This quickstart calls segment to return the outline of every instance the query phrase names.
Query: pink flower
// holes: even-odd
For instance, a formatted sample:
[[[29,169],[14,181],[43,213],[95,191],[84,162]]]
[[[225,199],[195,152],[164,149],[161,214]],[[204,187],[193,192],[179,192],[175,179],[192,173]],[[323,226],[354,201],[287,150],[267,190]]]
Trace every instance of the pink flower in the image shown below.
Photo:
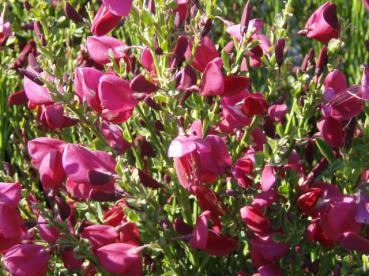
[[[366,239],[362,237],[358,234],[354,232],[345,232],[344,234],[340,236],[339,241],[340,245],[344,248],[351,251],[354,250],[364,254],[369,254],[369,240]]]
[[[46,220],[40,215],[38,217],[37,223],[38,221],[38,227],[40,234],[41,238],[47,242],[51,244],[55,243],[59,237],[60,236],[60,232],[57,227],[53,226],[50,226]]]
[[[87,49],[91,57],[96,63],[101,64],[105,64],[110,62],[109,53],[110,49],[114,58],[118,60],[126,56],[125,52],[127,47],[124,43],[117,39],[109,36],[103,36],[99,37],[95,36],[91,36],[87,38]],[[96,76],[96,71],[95,74]]]
[[[197,201],[202,211],[210,211],[212,216],[212,219],[217,220],[219,216],[224,216],[226,212],[222,203],[218,198],[214,191],[207,186],[201,185],[193,185],[188,188],[189,192],[196,196]]]
[[[284,119],[286,114],[288,111],[287,105],[283,103],[284,104],[279,104],[271,105],[268,109],[268,114],[272,120],[276,122],[280,122]]]
[[[212,40],[209,37],[205,36],[200,42],[197,47],[191,64],[193,67],[202,72],[204,72],[206,67],[210,62],[219,57],[219,55]],[[185,54],[187,62],[190,59],[193,45],[191,40],[189,43],[187,50]]]
[[[179,136],[174,139],[169,147],[168,156],[174,158],[174,165],[180,182],[183,187],[187,189],[191,185],[197,185],[200,181],[209,182],[216,180],[217,176],[226,172],[226,171],[231,165],[231,159],[224,141],[219,137],[215,135],[209,135],[204,139],[201,138],[201,133],[197,133],[189,136]]]
[[[262,192],[256,195],[255,196],[251,204],[252,206],[261,210],[266,207],[271,206],[277,199],[277,192],[274,190],[270,190],[266,192]]]
[[[23,220],[19,212],[16,207],[13,206],[0,203],[0,236],[4,237],[5,238],[13,238],[20,237],[23,232]]]
[[[251,185],[253,181],[251,177],[253,173],[254,166],[254,162],[248,157],[243,157],[239,159],[238,159],[232,168],[232,173],[233,177],[237,180],[237,182],[240,186],[241,187],[245,189]]]
[[[32,140],[28,142],[27,146],[29,154],[32,160],[32,164],[37,170],[41,164],[42,161],[46,155],[52,151],[56,151],[62,154],[65,146],[66,144],[65,142],[57,139],[45,137],[40,137],[42,138],[37,138]]]
[[[261,19],[256,18],[249,21],[248,30],[248,31],[252,31],[253,34],[259,34],[261,31],[263,27],[264,23]],[[240,28],[240,24],[235,24],[237,25],[231,25],[226,29],[227,33],[228,33],[233,36],[239,41],[241,41],[242,37]]]
[[[57,191],[61,189],[66,176],[62,164],[62,155],[58,150],[53,150],[46,154],[42,160],[39,169],[40,178],[44,191],[47,192],[51,190]]]
[[[250,117],[243,113],[241,109],[242,107],[243,101],[249,93],[245,90],[240,92],[237,94],[230,96],[223,97],[221,100],[221,104],[223,109],[222,116],[223,114],[223,119],[219,126],[220,130],[224,132],[229,133],[233,131],[237,128],[241,128],[250,124],[251,120]]]
[[[132,7],[132,0],[103,0],[103,2],[105,5],[110,11],[112,13],[117,16],[128,16]]]
[[[322,120],[317,124],[318,128],[324,139],[331,147],[339,147],[343,146],[344,142],[344,134],[343,127],[340,121],[337,120],[332,117],[327,117]]]
[[[270,226],[270,222],[268,218],[264,215],[261,213],[260,209],[250,206],[246,206],[240,209],[241,217],[245,225],[253,231],[257,233],[267,233],[269,230]]]
[[[118,238],[118,234],[115,228],[111,226],[107,225],[92,225],[83,229],[83,231],[81,234],[82,237],[89,240],[91,243],[94,250],[95,250],[102,246],[116,242]]]
[[[250,252],[251,258],[254,266],[257,267],[264,265],[271,262],[277,261],[283,257],[287,252],[289,248],[286,243],[278,243],[273,240],[272,236],[257,237],[257,236],[250,239],[250,248],[251,246]]]
[[[346,77],[342,72],[336,69],[335,69],[327,75],[324,81],[324,90],[325,88],[324,97],[326,101],[328,101],[332,99],[335,95],[340,93],[346,89],[348,87]],[[331,92],[330,88],[334,90]]]
[[[12,34],[11,30],[11,26],[10,22],[5,22],[5,6],[4,8],[1,15],[0,16],[0,44],[4,43],[7,38]]]
[[[330,39],[339,37],[340,29],[340,25],[338,21],[336,10],[336,5],[330,2],[326,2],[326,3],[318,8],[310,17],[305,25],[306,35],[308,38],[312,38],[325,43],[329,42]]]
[[[50,92],[47,87],[36,83],[27,77],[25,75],[24,80],[24,90],[26,95],[30,102],[31,102],[36,105],[49,104],[53,103],[53,100],[51,96]]]
[[[158,88],[155,84],[148,80],[142,75],[137,75],[130,83],[130,87],[132,91],[139,93],[140,93],[150,94],[155,92],[159,89]]]
[[[344,91],[340,93],[335,96],[326,104],[322,108],[323,115],[326,117],[332,117],[337,120],[341,121],[345,121],[357,116],[362,112],[364,108],[364,104],[362,99],[357,95],[360,95],[361,87],[350,87],[348,91]]]
[[[251,117],[257,115],[261,115],[265,112],[267,108],[267,104],[265,100],[263,95],[260,93],[249,93],[245,98],[243,102],[242,108],[242,112],[248,116]]]
[[[256,276],[281,276],[283,275],[282,271],[279,266],[278,266],[274,264],[267,264],[258,268],[258,273],[253,275]]]
[[[106,245],[96,250],[96,254],[102,266],[107,272],[112,273],[116,273],[120,275],[135,276],[143,275],[141,258],[138,251],[137,247],[133,245],[125,243],[111,243],[113,244]]]
[[[128,81],[123,80],[116,76],[107,74],[100,78],[99,85],[99,91],[98,89],[99,97],[101,102],[103,118],[111,122],[119,124],[124,122],[128,120],[131,116],[134,109],[137,103],[133,95]]]
[[[76,256],[75,252],[71,249],[65,249],[64,251],[63,249],[62,255],[61,257],[64,265],[68,270],[72,271],[76,270],[81,269],[83,262],[83,260],[78,259]]]
[[[149,48],[147,47],[145,47],[142,52],[140,61],[143,67],[152,74],[155,74],[156,71],[154,62],[153,57],[151,53]]]
[[[316,188],[312,187],[314,188],[310,188],[305,192],[301,195],[299,197],[297,201],[297,205],[300,210],[306,214],[310,214],[312,210],[317,202],[321,193],[321,189],[320,188]]]
[[[215,96],[220,95],[224,93],[224,77],[221,69],[216,62],[209,62],[205,68],[204,71],[203,77],[202,77],[199,89],[202,96]]]
[[[11,275],[24,276],[43,276],[47,274],[49,260],[50,256],[45,247],[40,245],[30,244],[19,244],[10,248],[6,253],[4,257],[4,263],[5,267]]]
[[[51,105],[47,105],[39,106],[39,110],[41,110],[41,115],[40,113],[39,119],[44,126],[50,129],[56,129],[60,128],[69,127],[77,123],[77,119],[73,119],[65,115],[63,106],[60,104],[53,104]]]
[[[91,27],[91,31],[94,35],[98,36],[102,36],[108,33],[112,30],[120,23],[121,17],[114,14],[103,4],[99,9],[93,20]],[[111,2],[115,2],[113,1],[108,1]]]
[[[121,154],[127,151],[131,146],[131,145],[128,141],[124,139],[122,130],[118,125],[106,123],[107,122],[103,122],[101,127],[100,130],[109,146],[119,153]]]
[[[204,251],[210,255],[217,256],[225,256],[236,250],[237,245],[237,241],[230,237],[226,236],[222,234],[217,230],[209,229],[208,224],[211,217],[211,211],[204,211],[197,219],[196,225],[192,233],[191,239],[189,243],[191,247],[199,249]]]
[[[93,151],[78,145],[71,144],[67,144],[65,147],[62,158],[62,162],[65,173],[68,178],[73,181],[81,183],[89,183],[93,185],[102,185],[110,183],[114,181],[111,175],[115,175],[115,170],[116,162],[112,156],[105,152],[101,151]],[[107,177],[103,176],[107,175]]]
[[[8,100],[9,105],[27,105],[28,103],[28,99],[26,95],[24,90],[19,90],[9,95]]]
[[[75,91],[78,96],[97,112],[101,112],[100,100],[98,94],[99,79],[101,78],[103,74],[100,71],[93,68],[85,67],[79,67],[75,69],[74,75],[74,79]]]
[[[268,164],[269,165],[265,165],[261,175],[261,183],[262,189],[264,192],[268,191],[273,187],[276,182],[276,174],[275,169],[272,165]]]
[[[321,219],[322,227],[322,231],[327,238],[333,241],[337,241],[343,233],[348,232],[360,233],[361,225],[355,221],[355,217],[357,209],[357,205],[352,198],[348,197],[344,197],[341,201],[335,203],[333,207],[322,215]]]
[[[11,206],[16,208],[21,198],[21,187],[20,183],[0,183],[0,204]]]
[[[72,180],[68,179],[66,183],[66,188],[69,193],[75,198],[79,200],[86,200],[109,201],[116,201],[115,191],[115,187],[114,183],[110,183],[99,185],[92,185],[88,183],[77,183]]]

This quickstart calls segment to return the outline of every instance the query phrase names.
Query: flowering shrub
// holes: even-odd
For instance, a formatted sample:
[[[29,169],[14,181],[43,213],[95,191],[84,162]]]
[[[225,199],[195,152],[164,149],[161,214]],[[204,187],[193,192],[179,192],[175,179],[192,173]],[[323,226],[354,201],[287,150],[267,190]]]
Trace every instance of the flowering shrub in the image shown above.
[[[342,1],[331,2],[288,0],[283,2],[250,0],[241,4],[237,1],[159,0],[35,1],[11,1],[4,4],[0,20],[0,41],[3,67],[9,68],[0,78],[4,93],[8,92],[6,113],[2,112],[1,154],[3,169],[0,174],[0,247],[1,269],[12,275],[151,275],[240,275],[365,274],[369,266],[369,153],[369,68],[367,64],[369,45],[363,33],[365,7],[369,9],[369,1],[354,1],[352,10],[358,12],[357,26],[342,15]],[[354,70],[343,62],[355,64]]]

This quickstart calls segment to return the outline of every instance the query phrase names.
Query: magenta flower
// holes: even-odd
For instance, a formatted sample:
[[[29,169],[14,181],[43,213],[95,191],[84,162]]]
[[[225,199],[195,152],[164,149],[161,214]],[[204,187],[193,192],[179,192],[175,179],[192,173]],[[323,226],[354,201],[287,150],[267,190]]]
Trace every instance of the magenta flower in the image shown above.
[[[229,254],[235,250],[237,246],[237,241],[230,237],[226,236],[222,234],[217,230],[209,229],[208,224],[211,217],[211,211],[204,211],[197,219],[196,225],[192,233],[191,239],[189,243],[191,247],[199,249],[204,251],[210,255],[217,256],[225,256]]]
[[[103,36],[99,37],[95,36],[91,36],[87,38],[87,49],[91,57],[96,63],[101,64],[105,64],[110,62],[109,53],[109,49],[112,53],[114,58],[118,60],[126,56],[125,50],[126,52],[127,47],[124,43],[117,39],[109,36]],[[96,75],[96,71],[94,74]]]
[[[344,248],[347,250],[354,250],[364,254],[369,254],[369,240],[366,239],[362,237],[358,234],[354,232],[346,232],[340,236],[339,240],[339,244]]]
[[[249,187],[252,183],[253,182],[252,178],[254,166],[254,162],[248,157],[243,157],[239,159],[238,159],[232,168],[232,175],[237,181],[237,182],[240,186],[241,187],[245,189]]]
[[[25,75],[24,80],[24,90],[26,95],[30,102],[31,102],[36,105],[49,104],[53,103],[53,99],[52,98],[50,92],[46,87],[36,83],[27,77]],[[31,68],[29,70],[33,72]]]
[[[117,200],[115,193],[116,189],[114,183],[110,183],[99,185],[93,185],[89,183],[79,183],[72,181],[74,180],[67,179],[66,186],[67,191],[75,198],[79,200],[86,200],[109,201],[113,201]]]
[[[32,160],[32,164],[37,170],[41,164],[42,161],[46,155],[52,151],[56,151],[62,154],[64,150],[64,148],[66,144],[65,142],[57,139],[45,137],[40,137],[42,138],[37,138],[32,140],[28,142],[27,146],[29,154]]]
[[[252,19],[249,21],[248,30],[252,32],[252,34],[260,34],[264,24],[263,20],[256,18],[254,19]],[[228,33],[234,37],[239,41],[241,41],[242,37],[240,28],[240,24],[234,24],[236,25],[232,25],[228,26],[226,30],[227,32]]]
[[[212,216],[212,218],[215,222],[219,221],[218,217],[225,215],[226,212],[222,203],[218,198],[214,191],[207,186],[201,185],[193,185],[188,188],[189,192],[196,196],[197,201],[202,211],[210,211]]]
[[[264,233],[268,233],[270,226],[270,222],[268,218],[264,215],[261,213],[260,209],[250,206],[246,206],[240,209],[241,217],[245,225],[254,232],[263,234]]]
[[[155,92],[159,89],[158,88],[155,84],[148,80],[142,75],[137,75],[130,83],[130,87],[133,92],[140,93],[150,94]]]
[[[263,191],[266,192],[270,190],[275,184],[277,179],[276,178],[276,172],[274,166],[267,164],[264,168],[261,175],[261,186]]]
[[[251,93],[247,95],[243,101],[243,105],[242,105],[241,109],[243,113],[250,117],[257,115],[262,115],[267,109],[267,104],[265,100],[263,95],[260,93]]]
[[[11,275],[24,276],[46,276],[48,268],[48,263],[50,258],[50,254],[46,250],[46,248],[40,245],[30,244],[19,244],[10,248],[6,253],[4,257],[4,263],[5,267]]]
[[[62,162],[65,173],[68,178],[73,181],[81,183],[89,183],[93,185],[102,185],[107,184],[114,181],[111,175],[115,175],[115,170],[116,162],[112,156],[105,152],[101,151],[93,151],[78,145],[71,144],[67,144],[65,147],[62,158]]]
[[[11,30],[11,26],[10,22],[6,22],[5,19],[5,6],[0,16],[0,45],[4,43],[8,37],[12,34]]]
[[[114,124],[110,124],[106,122],[103,122],[101,127],[100,130],[109,146],[119,153],[121,154],[127,151],[131,146],[131,145],[128,141],[124,139],[122,130],[119,126]]]
[[[0,183],[0,253],[6,250],[12,246],[20,242],[20,239],[24,232],[24,228],[23,227],[24,223],[22,218],[17,209],[17,207],[21,197],[21,185],[18,183]]]
[[[46,221],[40,214],[37,221],[39,225],[38,226],[39,232],[42,239],[51,244],[55,243],[59,237],[60,236],[60,232],[57,227],[48,225],[48,221]]]
[[[284,104],[277,104],[271,105],[268,109],[268,114],[272,120],[276,122],[280,122],[284,119],[286,114],[288,111],[287,105],[283,103]]]
[[[105,5],[110,11],[112,13],[117,16],[128,16],[132,7],[132,0],[103,0],[103,2]]]
[[[21,198],[21,187],[20,183],[0,183],[0,204],[3,204],[8,206],[17,207],[19,202]]]
[[[210,62],[219,57],[219,55],[212,40],[209,37],[205,36],[200,42],[196,49],[194,57],[193,57],[191,65],[196,69],[200,71],[200,72],[204,72],[206,67]],[[192,41],[189,41],[188,47],[186,52],[185,55],[188,61],[191,55],[193,44],[192,46]]]
[[[19,90],[9,95],[8,100],[9,105],[27,105],[28,103],[28,99],[26,95],[24,90]]]
[[[336,10],[336,5],[330,2],[326,2],[326,3],[319,7],[310,17],[307,22],[305,26],[305,33],[308,38],[312,38],[325,43],[329,42],[330,39],[334,38],[338,38],[340,33],[340,25],[338,21]]]
[[[102,109],[102,115],[105,120],[115,123],[122,123],[126,121],[130,118],[135,107],[137,103],[133,95],[128,81],[123,80],[116,76],[107,74],[100,78],[98,92],[101,103]]]
[[[318,200],[321,193],[321,189],[320,188],[316,188],[312,187],[314,188],[310,188],[301,195],[299,197],[297,201],[297,205],[301,211],[305,213],[306,214],[310,214],[315,206]]]
[[[324,97],[326,101],[332,100],[335,95],[340,93],[343,91],[348,87],[346,77],[342,72],[336,69],[335,69],[327,75],[324,81],[324,89],[325,89],[324,93]]]
[[[223,94],[225,85],[224,82],[224,77],[220,66],[215,62],[209,62],[206,67],[205,67],[203,76],[200,85],[199,89],[202,96],[215,96]]]
[[[111,243],[113,244],[106,245],[96,250],[96,255],[99,259],[100,263],[105,270],[110,273],[116,273],[120,275],[135,276],[143,275],[141,258],[139,254],[139,249],[135,246],[130,244],[124,243]]]
[[[64,249],[61,257],[64,265],[68,270],[73,271],[80,269],[81,269],[83,262],[83,260],[78,259],[75,252],[71,249]]]
[[[267,207],[272,205],[277,199],[277,192],[274,190],[270,190],[266,192],[262,192],[254,196],[254,198],[251,204],[252,206],[261,210],[262,210]]]
[[[101,78],[103,74],[100,71],[93,68],[85,67],[79,67],[75,69],[74,76],[74,80],[75,90],[76,94],[80,97],[80,99],[87,102],[87,104],[97,112],[101,112],[100,100],[98,94],[99,79]]]
[[[320,121],[317,125],[320,132],[326,142],[332,147],[339,147],[343,146],[344,142],[344,135],[343,126],[340,121],[337,120],[332,117],[327,117]]]
[[[145,47],[142,52],[140,61],[143,67],[152,74],[155,74],[156,71],[154,62],[153,57],[151,53],[149,48],[147,47]]]
[[[241,128],[250,124],[251,122],[251,118],[242,112],[241,107],[242,109],[243,101],[249,94],[247,91],[242,91],[236,95],[223,97],[221,100],[221,104],[223,109],[222,116],[223,114],[223,119],[219,126],[219,127],[222,132],[231,133],[234,129]]]
[[[343,233],[348,232],[360,233],[361,225],[355,221],[355,217],[357,210],[357,204],[355,203],[353,198],[348,197],[344,197],[342,200],[334,204],[332,208],[322,215],[321,219],[322,221],[322,231],[327,238],[333,241],[337,241]]]
[[[215,135],[209,135],[204,139],[201,138],[202,127],[198,132],[188,136],[180,135],[173,140],[168,151],[168,156],[174,158],[174,165],[180,182],[183,187],[187,189],[191,185],[198,185],[201,181],[210,182],[216,180],[217,176],[226,172],[227,168],[231,168],[231,159],[225,144],[221,138]],[[195,121],[192,128],[199,122],[201,126],[201,121]]]
[[[251,249],[250,252],[251,258],[254,266],[258,267],[267,264],[271,262],[277,261],[283,257],[287,253],[289,248],[286,243],[278,243],[274,241],[271,235],[267,236],[260,237],[256,236],[250,239],[250,245]]]
[[[120,23],[121,17],[114,14],[103,4],[99,9],[93,20],[91,27],[91,31],[94,35],[98,36],[102,36],[108,33],[112,30]],[[108,1],[111,2],[115,2],[113,1]]]
[[[116,242],[118,238],[118,234],[115,228],[111,226],[107,225],[92,225],[83,229],[81,236],[86,239],[87,239],[91,242],[93,250],[95,250],[102,246]]]
[[[39,170],[40,178],[44,191],[47,192],[50,190],[58,191],[63,187],[63,183],[66,177],[62,163],[62,154],[56,150],[52,150],[44,156],[40,165]]]

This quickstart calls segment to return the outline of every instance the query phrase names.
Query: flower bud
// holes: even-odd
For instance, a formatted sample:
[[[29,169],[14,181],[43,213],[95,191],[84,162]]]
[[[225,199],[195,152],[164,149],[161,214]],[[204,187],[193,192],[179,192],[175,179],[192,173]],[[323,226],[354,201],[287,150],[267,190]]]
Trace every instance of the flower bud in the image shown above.
[[[276,62],[280,68],[283,62],[284,57],[285,39],[278,39],[276,43],[274,48],[275,52]]]
[[[250,4],[250,0],[248,0],[245,6],[243,11],[242,16],[240,23],[240,31],[242,36],[246,34],[248,30],[248,27],[250,19],[251,8]]]
[[[321,51],[317,60],[315,72],[315,73],[318,78],[322,74],[328,63],[328,50],[327,46],[323,46],[323,47]]]
[[[19,67],[18,71],[22,76],[26,77],[35,83],[41,86],[45,85],[44,84],[43,82],[36,73],[33,72],[26,69],[20,68]]]
[[[83,17],[67,2],[66,2],[64,7],[64,11],[67,17],[73,21],[77,23],[79,22],[83,22]]]

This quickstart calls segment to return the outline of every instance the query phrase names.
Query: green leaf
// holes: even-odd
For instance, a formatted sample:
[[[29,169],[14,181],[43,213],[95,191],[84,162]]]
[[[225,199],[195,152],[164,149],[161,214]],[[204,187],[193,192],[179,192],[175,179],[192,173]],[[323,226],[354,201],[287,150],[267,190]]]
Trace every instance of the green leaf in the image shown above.
[[[325,158],[326,156],[326,158],[331,165],[335,160],[335,157],[332,149],[325,141],[319,138],[317,138],[317,145],[320,151]]]

